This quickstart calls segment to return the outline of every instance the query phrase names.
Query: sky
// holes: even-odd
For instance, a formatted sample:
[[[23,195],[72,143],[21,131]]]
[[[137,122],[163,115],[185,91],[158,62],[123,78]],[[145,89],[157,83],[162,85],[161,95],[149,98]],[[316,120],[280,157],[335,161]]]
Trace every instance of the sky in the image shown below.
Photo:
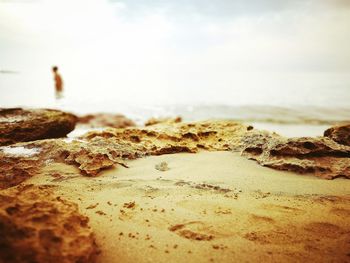
[[[65,99],[71,103],[88,102],[92,105],[104,103],[149,104],[191,104],[195,103],[218,104],[317,105],[346,107],[350,98],[350,0],[172,0],[16,0],[0,0],[0,106],[33,105],[43,105],[54,102],[54,86],[51,67],[57,64],[64,80]],[[16,71],[11,74],[5,70]]]

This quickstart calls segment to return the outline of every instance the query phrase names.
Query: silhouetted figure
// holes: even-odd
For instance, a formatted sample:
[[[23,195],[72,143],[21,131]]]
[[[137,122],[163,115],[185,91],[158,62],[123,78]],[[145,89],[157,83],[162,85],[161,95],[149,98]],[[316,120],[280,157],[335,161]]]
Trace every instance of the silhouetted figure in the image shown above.
[[[55,89],[56,99],[61,99],[63,96],[63,82],[61,77],[59,73],[58,72],[58,68],[59,67],[55,66],[52,68],[54,75],[55,85]]]

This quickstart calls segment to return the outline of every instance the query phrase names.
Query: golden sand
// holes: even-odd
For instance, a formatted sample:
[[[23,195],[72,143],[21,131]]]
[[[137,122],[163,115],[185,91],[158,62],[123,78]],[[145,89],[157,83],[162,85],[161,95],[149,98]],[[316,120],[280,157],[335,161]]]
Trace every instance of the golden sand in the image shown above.
[[[29,179],[24,183],[40,185],[56,185],[54,192],[78,204],[80,212],[88,217],[98,245],[101,251],[97,261],[102,263],[115,262],[303,262],[346,262],[350,260],[350,181],[345,179],[325,180],[312,176],[290,173],[259,166],[256,162],[248,160],[233,152],[202,152],[194,154],[181,153],[147,157],[125,162],[129,168],[120,166],[103,172],[99,177],[82,177],[78,168],[62,163],[47,164],[40,173]],[[162,171],[154,167],[165,161],[170,170]],[[58,175],[64,173],[64,178]]]

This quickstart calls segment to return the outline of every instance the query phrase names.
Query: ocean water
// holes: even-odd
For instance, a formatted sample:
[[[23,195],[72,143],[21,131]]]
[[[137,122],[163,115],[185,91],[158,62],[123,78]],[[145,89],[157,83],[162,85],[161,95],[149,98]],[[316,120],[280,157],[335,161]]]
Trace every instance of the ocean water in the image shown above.
[[[82,105],[69,105],[63,103],[56,108],[73,112],[77,114],[83,114],[97,112],[120,113],[134,120],[137,124],[142,125],[150,118],[155,117],[155,118],[174,117],[180,116],[185,121],[195,121],[215,119],[232,120],[253,125],[255,128],[273,131],[288,137],[317,136],[322,136],[324,131],[331,126],[335,124],[350,121],[350,108],[342,107],[298,106],[290,107],[259,105],[222,105],[218,104],[186,105],[145,105],[115,104],[101,104],[92,106]]]
[[[307,86],[293,86],[291,81],[286,80],[287,85],[280,85],[284,88],[255,83],[250,89],[243,86],[236,86],[232,89],[216,88],[211,89],[207,88],[199,89],[194,87],[185,89],[164,88],[162,93],[156,91],[160,89],[149,86],[132,90],[127,88],[119,87],[113,89],[106,87],[106,82],[101,82],[99,86],[90,84],[83,87],[78,82],[73,86],[69,81],[65,88],[65,97],[59,101],[55,101],[53,91],[51,75],[42,72],[38,74],[0,74],[0,107],[21,107],[54,108],[72,112],[79,115],[102,112],[123,114],[141,125],[150,118],[174,117],[181,116],[184,121],[192,121],[214,119],[225,119],[238,121],[251,124],[258,128],[274,131],[286,136],[321,136],[326,128],[336,123],[350,121],[350,87],[346,86],[347,81],[332,84],[329,77],[325,77],[324,85],[320,85],[323,79],[318,79],[320,83]],[[44,74],[47,79],[40,79]]]

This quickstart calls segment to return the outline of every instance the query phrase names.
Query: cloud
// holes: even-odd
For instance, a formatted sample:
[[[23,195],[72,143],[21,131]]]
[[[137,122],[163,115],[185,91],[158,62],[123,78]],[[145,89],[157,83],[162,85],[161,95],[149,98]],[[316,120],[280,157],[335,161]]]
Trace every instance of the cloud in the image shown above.
[[[235,0],[210,1],[206,0],[151,1],[131,0],[120,1],[78,0],[43,0],[29,4],[0,3],[0,32],[0,54],[2,66],[8,68],[30,73],[32,77],[7,87],[20,91],[19,87],[31,84],[40,90],[39,94],[47,94],[52,81],[49,70],[52,64],[59,64],[68,90],[75,97],[87,96],[94,99],[98,90],[102,100],[107,97],[118,97],[126,100],[179,101],[195,98],[206,100],[226,100],[233,96],[242,96],[248,100],[265,96],[258,91],[264,89],[276,94],[283,88],[316,88],[322,85],[350,85],[349,77],[343,77],[350,69],[350,11],[348,1],[324,0]]]
[[[350,0],[267,0],[221,0],[217,1],[209,0],[179,0],[175,1],[169,0],[155,0],[146,2],[142,0],[109,0],[110,3],[117,4],[122,3],[130,7],[127,14],[139,15],[142,13],[157,9],[162,11],[169,15],[182,16],[186,16],[195,14],[205,16],[213,16],[225,19],[240,16],[252,16],[278,13],[288,11],[308,9],[336,8],[350,8]]]
[[[326,1],[326,2],[333,6],[340,8],[350,8],[350,1],[346,0],[330,0]]]

